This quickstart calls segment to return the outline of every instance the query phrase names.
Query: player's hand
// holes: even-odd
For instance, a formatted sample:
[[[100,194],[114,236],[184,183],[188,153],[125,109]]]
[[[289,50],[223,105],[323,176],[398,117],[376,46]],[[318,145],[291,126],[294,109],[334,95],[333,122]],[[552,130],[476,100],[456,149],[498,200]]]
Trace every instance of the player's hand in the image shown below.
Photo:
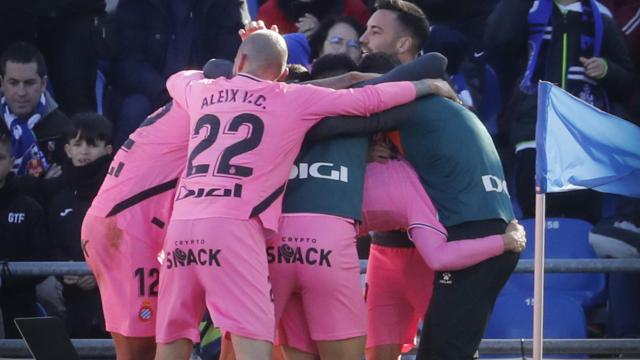
[[[440,79],[425,79],[430,80],[431,88],[431,94],[441,96],[457,102],[458,104],[462,104],[462,102],[455,91],[448,82]]]
[[[515,221],[510,222],[505,232],[502,237],[503,238],[505,251],[512,251],[517,253],[521,252],[525,249],[527,240],[526,239],[526,233],[523,226],[519,225],[516,219]]]
[[[96,288],[96,281],[93,275],[87,275],[85,276],[80,276],[77,282],[77,286],[81,289],[85,291],[88,291],[93,289]]]
[[[63,276],[63,283],[66,285],[73,285],[77,284],[80,277],[76,275],[67,275]]]
[[[369,148],[367,162],[387,163],[392,156],[392,150],[391,145],[381,140],[377,141],[373,141]]]
[[[62,174],[62,170],[61,166],[57,164],[54,164],[50,166],[46,173],[44,178],[47,179],[55,178],[61,175]]]
[[[313,15],[305,12],[305,16],[299,18],[295,25],[299,32],[303,33],[307,38],[317,30],[319,26],[319,20]]]
[[[580,57],[579,59],[585,69],[585,74],[591,78],[598,80],[603,78],[607,72],[607,66],[606,61],[602,58],[598,57],[594,57],[590,58]]]
[[[416,85],[416,88],[417,97],[428,95],[436,95],[445,97],[450,99],[460,104],[462,103],[455,92],[447,82],[443,80],[439,79],[424,79],[413,83]]]
[[[266,30],[267,28],[265,24],[262,20],[258,20],[256,23],[256,21],[252,21],[246,24],[244,29],[239,29],[239,34],[242,40],[243,41],[253,33],[260,30]],[[278,29],[277,25],[272,25],[270,29],[268,29],[279,33],[279,29]]]

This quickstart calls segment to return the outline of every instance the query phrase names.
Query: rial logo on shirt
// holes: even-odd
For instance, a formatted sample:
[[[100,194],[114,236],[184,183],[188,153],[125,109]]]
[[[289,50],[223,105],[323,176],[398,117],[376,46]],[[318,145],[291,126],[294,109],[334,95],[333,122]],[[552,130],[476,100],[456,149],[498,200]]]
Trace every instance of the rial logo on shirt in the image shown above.
[[[190,248],[185,251],[179,248],[177,248],[172,251],[168,251],[166,254],[166,259],[167,269],[189,266],[210,266],[221,267],[219,256],[221,251],[220,249],[201,248],[193,249]]]
[[[305,250],[298,246],[293,247],[287,244],[283,244],[277,247],[271,246],[267,246],[267,258],[269,263],[298,263],[304,265],[311,265],[331,267],[331,261],[330,257],[333,250],[318,249],[314,247],[310,247]]]

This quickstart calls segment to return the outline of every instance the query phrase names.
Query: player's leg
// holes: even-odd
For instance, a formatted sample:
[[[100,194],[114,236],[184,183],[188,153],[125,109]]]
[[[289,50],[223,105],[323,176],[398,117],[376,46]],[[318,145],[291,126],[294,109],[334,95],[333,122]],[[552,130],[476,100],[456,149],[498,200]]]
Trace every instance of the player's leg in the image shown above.
[[[430,306],[425,316],[424,327],[418,353],[417,359],[473,359],[482,337],[486,323],[492,311],[495,300],[518,261],[519,255],[512,252],[507,252],[501,255],[491,258],[471,267],[462,270],[449,272],[437,272],[434,287],[434,291]],[[492,220],[464,224],[448,228],[450,240],[484,237],[493,234],[500,234],[505,231],[507,224],[498,220]]]
[[[367,339],[363,336],[348,339],[325,341],[316,341],[319,350],[321,359],[333,359],[340,360],[361,359],[364,352],[366,340]]]
[[[315,342],[322,359],[359,359],[364,353],[364,346],[366,331],[366,307],[363,300],[360,276],[360,266],[355,245],[355,228],[353,222],[339,217],[324,215],[287,216],[279,247],[291,249],[292,256],[290,268],[298,273],[304,314],[311,338]],[[282,242],[298,238],[297,242]]]
[[[138,338],[125,336],[114,332],[110,332],[112,337],[118,360],[152,359],[155,357],[156,347],[155,337],[142,337]]]
[[[370,347],[366,349],[366,360],[396,360],[401,355],[403,345],[399,344],[384,344],[386,345],[381,345]]]
[[[258,219],[241,220],[228,218],[210,218],[192,221],[195,232],[189,239],[201,239],[200,244],[184,247],[188,264],[193,253],[193,267],[197,269],[198,280],[205,286],[206,303],[214,323],[221,328],[230,333],[236,358],[240,360],[248,359],[253,360],[270,359],[272,346],[275,335],[275,322],[267,260],[265,253],[266,242],[262,225]]]
[[[198,222],[190,220],[178,220],[170,222],[165,241],[164,250],[165,255],[160,282],[158,305],[158,317],[156,325],[156,338],[158,345],[156,360],[175,360],[188,359],[192,349],[192,344],[200,340],[200,333],[198,326],[205,311],[205,289],[197,271],[209,264],[209,257],[202,256],[208,254],[200,251],[201,256],[197,257],[198,249],[201,245],[203,229]]]
[[[412,347],[419,320],[429,304],[433,280],[433,272],[428,268],[415,248],[393,248],[372,244],[367,272],[367,283],[366,296],[368,312],[367,360],[396,360],[405,346]]]
[[[319,359],[319,352],[315,343],[311,338],[300,293],[294,293],[288,301],[278,324],[277,338],[277,342],[281,347],[286,359],[293,360]]]
[[[232,334],[231,336],[235,355],[238,360],[267,359],[271,359],[272,349],[273,344],[269,341],[259,340],[254,339]]]
[[[221,344],[221,349],[219,357],[219,360],[236,360],[230,334],[225,333],[222,337]],[[285,360],[282,347],[280,346],[273,346],[272,353],[272,360]]]
[[[157,349],[156,360],[172,360],[189,359],[193,349],[193,344],[192,340],[183,338],[173,341],[169,343],[159,343]]]
[[[83,222],[82,233],[82,246],[87,263],[94,274],[100,291],[106,328],[112,335],[118,359],[153,359],[155,352],[155,322],[157,314],[157,284],[159,273],[157,256],[160,246],[155,246],[122,231],[117,227],[116,218],[103,218],[88,214]]]

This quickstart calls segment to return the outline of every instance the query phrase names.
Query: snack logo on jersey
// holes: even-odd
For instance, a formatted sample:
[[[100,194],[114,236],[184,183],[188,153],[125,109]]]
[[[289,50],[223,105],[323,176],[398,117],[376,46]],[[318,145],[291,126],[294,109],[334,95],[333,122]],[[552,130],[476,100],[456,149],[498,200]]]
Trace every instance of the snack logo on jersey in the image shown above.
[[[176,248],[172,251],[167,251],[165,254],[166,268],[169,269],[180,267],[197,266],[221,267],[219,256],[222,249],[200,248],[188,248],[184,250],[181,248]]]
[[[317,162],[315,163],[299,163],[292,166],[289,177],[290,180],[296,179],[303,179],[314,178],[338,181],[348,183],[348,168],[344,166],[338,166],[332,163],[322,162]]]
[[[292,246],[287,243],[285,243],[278,246],[267,246],[267,259],[269,263],[278,262],[276,263],[297,264],[315,266],[320,266],[331,267],[331,258],[332,250],[320,249],[313,246],[305,248],[294,245]],[[288,242],[309,243],[314,244],[316,243],[316,239],[311,238],[283,237],[281,241]]]
[[[194,199],[203,198],[230,197],[242,198],[242,184],[237,183],[231,188],[216,187],[208,188],[204,188],[190,189],[185,186],[181,186],[176,197],[176,201],[183,200],[189,198],[196,198]]]

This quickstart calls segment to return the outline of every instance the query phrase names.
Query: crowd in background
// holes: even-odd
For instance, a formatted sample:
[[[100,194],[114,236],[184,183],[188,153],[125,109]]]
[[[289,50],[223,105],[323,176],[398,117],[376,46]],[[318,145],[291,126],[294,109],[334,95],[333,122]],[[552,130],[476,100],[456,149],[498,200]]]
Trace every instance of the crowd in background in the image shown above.
[[[79,230],[85,213],[108,171],[112,149],[118,149],[147,116],[170,99],[164,84],[169,75],[183,69],[200,69],[209,58],[233,59],[241,41],[237,31],[250,19],[262,19],[268,26],[276,24],[288,43],[290,64],[326,73],[339,61],[339,68],[356,69],[363,58],[376,56],[367,53],[367,38],[361,38],[375,1],[353,0],[119,0],[45,0],[25,2],[12,0],[0,2],[0,49],[1,57],[0,151],[0,261],[42,260],[83,261]],[[487,127],[502,157],[513,202],[520,210],[520,217],[533,217],[536,103],[535,85],[538,80],[549,80],[597,107],[640,125],[640,0],[555,0],[560,11],[554,11],[554,1],[512,0],[414,0],[431,22],[431,35],[422,50],[442,52],[448,59],[449,80],[465,105],[474,111]],[[18,337],[11,318],[47,313],[65,318],[71,337],[105,337],[98,293],[93,276],[14,278],[2,267],[0,304],[4,317],[4,337]],[[584,190],[548,197],[548,216],[581,218],[594,224],[609,220],[640,236],[640,207],[637,201]],[[639,321],[634,328],[610,327],[607,335],[617,337],[640,336]],[[640,277],[626,273],[623,285],[640,293]],[[562,31],[570,41],[553,35]]]

